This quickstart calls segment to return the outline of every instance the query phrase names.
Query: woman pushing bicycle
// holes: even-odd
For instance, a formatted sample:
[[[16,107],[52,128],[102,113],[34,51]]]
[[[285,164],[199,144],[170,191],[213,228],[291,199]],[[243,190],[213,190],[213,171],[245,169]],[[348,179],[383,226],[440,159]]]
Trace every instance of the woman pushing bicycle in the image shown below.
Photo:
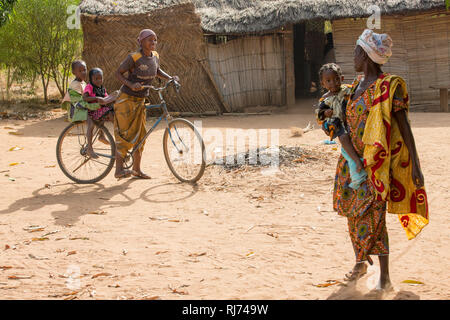
[[[132,176],[144,179],[150,179],[150,176],[143,173],[140,166],[144,144],[143,142],[138,151],[134,153],[132,170],[128,170],[124,169],[124,158],[126,157],[128,150],[132,149],[135,144],[142,140],[146,133],[145,122],[146,124],[145,98],[149,93],[148,87],[143,87],[150,85],[155,76],[163,79],[179,81],[177,76],[171,77],[167,73],[160,69],[158,53],[155,51],[157,42],[157,36],[155,32],[149,29],[143,29],[138,36],[138,42],[140,47],[139,51],[129,54],[119,67],[116,74],[123,85],[120,90],[121,92],[114,106],[115,117],[114,118],[114,133],[116,148],[116,167],[115,176],[118,180]]]

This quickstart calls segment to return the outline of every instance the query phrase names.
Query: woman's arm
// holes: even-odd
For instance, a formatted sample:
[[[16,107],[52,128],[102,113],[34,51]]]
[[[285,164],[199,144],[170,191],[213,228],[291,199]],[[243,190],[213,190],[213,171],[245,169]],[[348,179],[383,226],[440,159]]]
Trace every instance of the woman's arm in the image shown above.
[[[116,78],[124,85],[128,87],[134,91],[138,91],[142,89],[142,87],[140,83],[133,83],[127,79],[125,78],[124,74],[132,69],[134,62],[131,56],[127,56],[127,57],[121,64],[116,72]]]
[[[420,188],[424,186],[424,178],[420,166],[420,164],[413,135],[407,116],[405,109],[402,109],[393,113],[394,118],[397,122],[401,134],[407,148],[409,152],[412,163],[412,177],[413,181],[417,188]]]
[[[140,87],[142,87],[140,83],[133,83],[126,79],[123,74],[129,70],[122,70],[119,68],[116,73],[116,76],[117,78],[120,82],[134,91],[137,91],[143,89]]]
[[[157,76],[160,78],[167,80],[171,80],[172,78],[176,81],[179,81],[178,75],[173,77],[169,75],[161,69],[159,67],[157,71]]]

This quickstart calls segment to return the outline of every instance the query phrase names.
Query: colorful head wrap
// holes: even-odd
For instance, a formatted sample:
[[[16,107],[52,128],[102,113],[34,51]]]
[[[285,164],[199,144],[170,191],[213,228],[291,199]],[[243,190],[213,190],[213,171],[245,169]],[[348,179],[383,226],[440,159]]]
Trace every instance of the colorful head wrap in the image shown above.
[[[143,29],[140,33],[137,40],[139,44],[140,44],[142,40],[152,35],[156,36],[156,33],[150,29]]]
[[[357,45],[361,46],[368,55],[372,61],[378,64],[383,65],[388,61],[392,54],[391,49],[393,45],[393,42],[389,35],[385,34],[378,34],[367,28],[361,35],[357,41]]]

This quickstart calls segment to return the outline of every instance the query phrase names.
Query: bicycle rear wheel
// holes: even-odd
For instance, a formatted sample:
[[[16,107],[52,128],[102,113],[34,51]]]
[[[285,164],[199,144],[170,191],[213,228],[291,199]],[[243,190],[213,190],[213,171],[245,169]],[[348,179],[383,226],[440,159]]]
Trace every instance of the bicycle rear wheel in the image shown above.
[[[163,142],[164,155],[169,168],[176,178],[182,182],[195,183],[202,177],[206,166],[206,153],[203,139],[192,123],[184,119],[173,119],[169,124],[164,133]]]
[[[93,133],[92,144],[94,151],[99,157],[98,159],[93,159],[86,154],[87,146],[87,139],[86,135],[87,129],[87,122],[79,122],[68,125],[61,134],[57,142],[56,153],[58,164],[65,175],[70,179],[77,183],[84,184],[96,183],[108,175],[114,165],[115,143],[113,138],[107,129],[103,125],[95,126]],[[99,136],[101,130],[103,132],[109,144],[105,144],[98,140]]]

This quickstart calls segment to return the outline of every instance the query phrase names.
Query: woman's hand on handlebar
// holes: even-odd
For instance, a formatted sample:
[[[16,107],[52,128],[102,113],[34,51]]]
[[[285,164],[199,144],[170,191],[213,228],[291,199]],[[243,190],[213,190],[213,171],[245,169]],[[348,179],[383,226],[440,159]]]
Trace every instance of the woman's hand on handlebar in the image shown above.
[[[174,80],[175,82],[179,82],[180,81],[178,76],[174,76],[169,80]]]

